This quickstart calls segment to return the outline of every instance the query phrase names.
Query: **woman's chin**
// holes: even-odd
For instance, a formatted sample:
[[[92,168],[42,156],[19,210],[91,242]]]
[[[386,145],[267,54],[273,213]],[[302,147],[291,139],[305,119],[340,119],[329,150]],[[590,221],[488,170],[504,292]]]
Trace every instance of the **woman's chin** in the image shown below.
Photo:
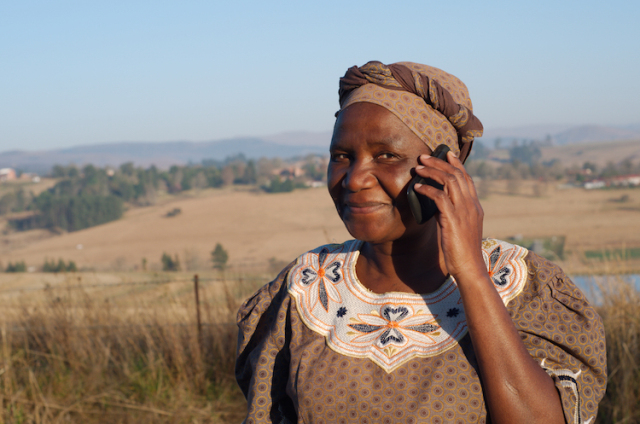
[[[396,231],[384,231],[384,227],[377,225],[364,225],[352,224],[345,222],[346,229],[355,239],[371,243],[380,243],[392,241],[402,237],[402,232],[398,232],[398,228],[394,229]]]
[[[379,243],[392,242],[404,240],[414,242],[425,237],[430,238],[437,230],[437,224],[435,219],[431,219],[426,223],[422,225],[417,225],[411,216],[411,222],[408,224],[403,223],[390,226],[378,221],[370,222],[343,220],[346,228],[353,238],[362,241],[375,244]]]

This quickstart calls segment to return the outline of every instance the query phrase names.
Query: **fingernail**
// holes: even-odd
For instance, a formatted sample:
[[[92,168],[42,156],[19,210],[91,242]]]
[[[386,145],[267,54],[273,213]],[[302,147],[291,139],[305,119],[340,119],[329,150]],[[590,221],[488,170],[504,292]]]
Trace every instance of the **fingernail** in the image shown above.
[[[424,155],[421,155],[421,159],[430,159],[432,156],[426,154],[422,154]]]
[[[418,183],[416,183],[414,186],[414,188],[419,188],[424,184]]]
[[[422,165],[417,165],[415,169],[422,169],[426,167]]]

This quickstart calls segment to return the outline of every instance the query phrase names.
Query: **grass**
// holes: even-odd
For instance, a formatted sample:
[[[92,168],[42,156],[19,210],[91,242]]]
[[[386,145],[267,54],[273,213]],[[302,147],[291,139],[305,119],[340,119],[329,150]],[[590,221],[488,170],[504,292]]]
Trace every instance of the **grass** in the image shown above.
[[[198,336],[193,288],[190,274],[136,274],[130,273],[98,284],[86,274],[53,277],[41,274],[48,282],[38,290],[5,290],[0,298],[0,423],[212,423],[241,421],[247,405],[235,383],[233,372],[236,338],[235,313],[241,300],[268,279],[262,275],[236,275],[221,279],[215,274],[202,276],[200,294],[203,323],[202,339]],[[607,392],[600,406],[597,423],[640,423],[640,293],[621,279],[618,283],[599,288],[603,298],[598,307],[606,328],[609,377]]]
[[[640,259],[640,247],[633,248],[626,248],[594,250],[586,250],[584,253],[586,259],[596,259],[602,261],[621,260],[636,259]]]
[[[608,382],[606,394],[600,405],[597,423],[635,423],[640,422],[640,293],[629,283],[619,279],[615,284],[598,288],[602,293],[602,304],[597,309],[603,320],[606,334],[608,371]]]
[[[3,299],[2,310],[0,361],[0,421],[8,423],[207,423],[240,421],[246,404],[235,382],[233,371],[237,333],[234,316],[241,298],[257,285],[237,277],[232,280],[212,281],[201,285],[200,295],[204,325],[202,337],[198,335],[192,282],[187,279],[146,288],[144,296],[153,302],[132,302],[129,296],[140,298],[141,285],[85,288],[79,287],[74,277],[73,281],[47,288],[38,293]],[[122,289],[131,289],[128,295]]]

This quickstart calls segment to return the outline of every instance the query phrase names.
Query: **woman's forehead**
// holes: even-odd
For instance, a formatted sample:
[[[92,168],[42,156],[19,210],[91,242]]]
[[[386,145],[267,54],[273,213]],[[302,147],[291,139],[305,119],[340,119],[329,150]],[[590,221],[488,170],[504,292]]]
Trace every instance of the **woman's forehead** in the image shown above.
[[[370,146],[379,146],[386,145],[397,148],[426,147],[425,143],[396,116],[381,106],[372,103],[360,102],[351,105],[340,112],[335,125],[332,140],[332,147],[338,144],[366,143]]]

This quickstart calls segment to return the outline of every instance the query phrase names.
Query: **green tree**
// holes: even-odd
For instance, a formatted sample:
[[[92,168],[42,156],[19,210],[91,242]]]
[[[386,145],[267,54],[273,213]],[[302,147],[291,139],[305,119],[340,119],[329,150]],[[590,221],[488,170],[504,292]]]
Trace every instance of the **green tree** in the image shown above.
[[[113,195],[105,196],[90,195],[68,196],[57,196],[46,190],[35,199],[35,207],[41,212],[39,220],[42,227],[50,228],[58,227],[68,231],[75,231],[90,227],[118,219],[122,216],[124,210],[122,199]]]
[[[56,264],[55,260],[50,260],[46,259],[42,269],[43,272],[55,272],[53,273],[62,272],[77,272],[77,267],[74,261],[70,261],[67,263],[61,258]]]
[[[273,176],[268,186],[263,186],[264,190],[269,193],[273,193],[290,192],[294,190],[295,186],[293,180],[289,178],[284,178],[283,180],[278,176]]]
[[[515,144],[509,151],[510,159],[512,163],[516,162],[524,163],[530,165],[537,162],[541,159],[541,151],[537,146],[530,144],[526,145],[524,144],[519,146]]]
[[[7,267],[5,270],[5,272],[9,273],[26,272],[26,265],[24,261],[18,261],[14,263],[10,262],[9,262]]]
[[[220,243],[217,243],[214,249],[211,253],[211,260],[215,269],[224,270],[226,266],[228,259],[228,253]]]
[[[179,259],[177,254],[176,254],[173,259],[169,254],[163,252],[163,254],[161,258],[161,260],[163,267],[163,271],[179,271],[180,269],[180,264]]]

